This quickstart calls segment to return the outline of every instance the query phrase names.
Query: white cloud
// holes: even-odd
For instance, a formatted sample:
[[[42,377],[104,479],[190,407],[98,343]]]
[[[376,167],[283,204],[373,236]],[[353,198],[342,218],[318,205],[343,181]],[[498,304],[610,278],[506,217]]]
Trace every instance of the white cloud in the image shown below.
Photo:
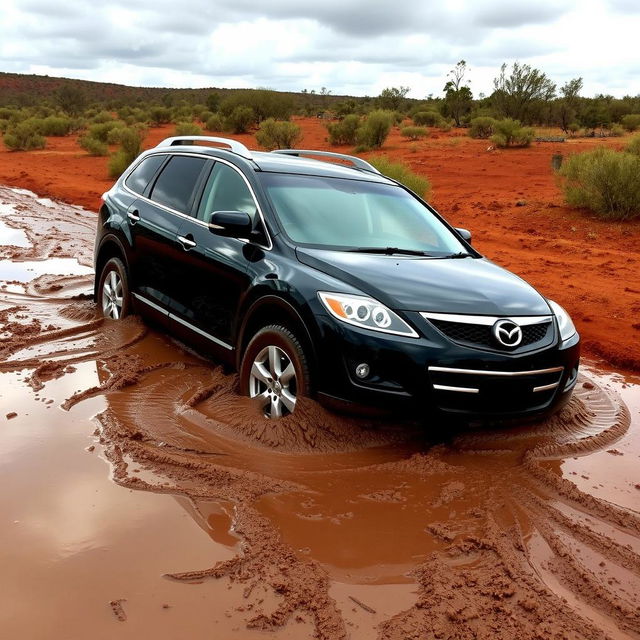
[[[461,58],[469,63],[472,91],[489,93],[501,62],[520,61],[542,69],[559,85],[576,76],[584,77],[584,95],[600,92],[619,95],[640,93],[635,37],[640,25],[638,0],[539,0],[535,3],[513,0],[430,0],[417,3],[412,0],[325,0],[316,3],[293,0],[192,0],[180,3],[169,0],[115,0],[91,4],[78,0],[5,0],[0,9],[3,34],[0,43],[0,70],[28,73],[43,73],[137,85],[179,87],[244,87],[267,86],[282,90],[330,88],[334,94],[377,95],[384,86],[409,85],[412,98],[441,93],[447,71]]]

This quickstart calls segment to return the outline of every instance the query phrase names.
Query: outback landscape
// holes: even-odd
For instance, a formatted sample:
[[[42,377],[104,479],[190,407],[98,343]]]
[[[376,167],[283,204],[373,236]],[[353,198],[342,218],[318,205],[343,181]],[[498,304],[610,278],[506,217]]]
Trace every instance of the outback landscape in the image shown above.
[[[565,125],[543,111],[527,114],[534,128],[508,143],[485,112],[459,114],[443,103],[408,104],[396,89],[369,107],[393,115],[382,143],[344,142],[331,130],[354,114],[356,127],[378,117],[346,98],[327,95],[305,96],[285,119],[296,148],[354,153],[370,160],[397,163],[416,177],[428,200],[453,225],[471,230],[477,251],[519,275],[569,311],[582,337],[583,367],[572,401],[558,415],[536,424],[484,429],[443,429],[442,425],[341,416],[306,400],[295,414],[276,422],[264,419],[236,390],[236,377],[133,316],[119,323],[102,318],[91,297],[93,240],[101,195],[114,183],[114,157],[126,150],[127,135],[107,137],[113,120],[134,131],[142,149],[177,133],[233,137],[253,150],[283,146],[264,136],[266,116],[234,133],[224,120],[224,94],[208,101],[205,115],[183,101],[141,124],[133,106],[87,103],[82,113],[37,112],[38,104],[20,107],[32,118],[61,117],[84,120],[27,151],[0,145],[0,469],[7,488],[3,493],[1,626],[8,637],[51,638],[179,638],[498,638],[640,638],[640,217],[631,215],[614,219],[568,202],[562,170],[579,153],[607,150],[624,155],[638,133],[602,117],[589,121],[588,105],[580,112],[575,101]],[[0,108],[6,138],[18,125]],[[474,115],[492,130],[472,137]],[[5,81],[6,95],[20,95],[16,77]],[[192,99],[207,102],[206,92]]]

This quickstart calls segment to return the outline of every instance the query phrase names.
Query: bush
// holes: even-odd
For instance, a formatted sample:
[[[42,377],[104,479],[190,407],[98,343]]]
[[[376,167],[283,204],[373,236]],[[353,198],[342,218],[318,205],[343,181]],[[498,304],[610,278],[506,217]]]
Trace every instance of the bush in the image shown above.
[[[600,148],[593,151],[573,155],[566,159],[558,173],[564,180],[565,199],[569,205],[592,210],[606,220],[627,220],[640,217],[640,161],[640,156],[627,152],[618,152],[610,149]]]
[[[620,125],[612,125],[610,131],[610,136],[615,137],[622,137],[625,133],[625,129]]]
[[[108,155],[108,147],[106,143],[96,138],[86,135],[79,138],[78,142],[81,147],[89,153],[89,155],[96,156],[104,156]]]
[[[36,149],[43,149],[46,145],[46,138],[39,133],[34,122],[25,121],[9,127],[4,135],[3,140],[6,147],[13,151],[26,151]]]
[[[640,135],[636,135],[630,140],[625,149],[629,153],[636,155],[640,157]]]
[[[378,110],[370,113],[363,124],[359,128],[357,134],[357,140],[360,145],[369,148],[380,148],[386,139],[393,123],[393,113],[388,111]]]
[[[568,132],[575,135],[580,130],[580,126],[577,122],[573,122],[568,125]]]
[[[448,132],[451,130],[452,126],[451,122],[444,119],[443,118],[439,125],[438,126],[439,129],[444,132]]]
[[[268,150],[293,148],[302,139],[302,133],[299,126],[289,121],[277,121],[272,118],[269,118],[262,122],[256,135],[257,142],[262,146]]]
[[[637,130],[640,126],[640,114],[627,114],[621,118],[621,124],[627,131],[632,132]]]
[[[411,140],[417,140],[421,138],[427,137],[429,134],[428,130],[422,127],[410,126],[402,128],[400,132],[402,136],[410,139]]]
[[[121,148],[110,157],[108,168],[110,177],[115,179],[120,176],[141,152],[141,145],[144,135],[145,129],[129,127],[120,131],[120,140]]]
[[[112,120],[107,122],[90,125],[87,135],[100,141],[106,143],[108,139],[109,133],[112,129],[125,126],[123,122],[118,120]]]
[[[225,119],[224,124],[225,126],[225,130],[238,134],[247,132],[250,127],[255,123],[256,117],[252,108],[245,106],[236,106],[233,110]]]
[[[469,136],[478,139],[487,139],[491,137],[495,130],[495,126],[497,121],[493,118],[485,116],[475,117],[470,121]]]
[[[39,121],[39,131],[42,135],[49,136],[58,136],[60,137],[68,135],[72,130],[74,126],[74,121],[69,118],[63,117],[49,116]]]
[[[414,124],[418,126],[438,126],[442,123],[443,119],[440,113],[431,109],[426,111],[421,111],[414,114],[413,119]]]
[[[491,139],[495,145],[502,148],[511,147],[525,147],[529,146],[535,137],[535,133],[533,129],[529,127],[522,127],[520,121],[508,118],[497,121],[494,128],[495,132]]]
[[[354,145],[357,140],[357,132],[360,125],[360,117],[354,113],[346,116],[340,121],[336,123],[328,123],[327,127],[329,134],[329,142],[333,145]]]
[[[206,130],[214,132],[220,132],[224,130],[224,120],[220,115],[216,113],[211,115],[206,121],[206,125],[205,126]]]
[[[431,186],[428,179],[415,173],[405,164],[401,162],[393,162],[389,160],[387,156],[382,155],[369,158],[368,161],[384,175],[401,183],[422,198],[426,198],[430,192]]]
[[[7,119],[0,118],[0,133],[4,134],[11,124],[9,120]]]
[[[101,111],[94,115],[91,119],[92,123],[97,124],[102,124],[114,120],[114,119],[111,113],[107,111]]]
[[[192,122],[180,122],[176,124],[176,126],[173,135],[176,136],[197,136],[202,135],[202,131],[201,127]]]
[[[172,115],[170,110],[166,107],[159,106],[155,106],[150,109],[149,114],[151,122],[156,125],[168,124],[171,120]]]

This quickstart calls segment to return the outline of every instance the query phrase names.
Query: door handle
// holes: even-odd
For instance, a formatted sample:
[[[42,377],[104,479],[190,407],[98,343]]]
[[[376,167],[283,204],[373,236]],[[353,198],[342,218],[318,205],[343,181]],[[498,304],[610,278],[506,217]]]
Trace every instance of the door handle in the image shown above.
[[[132,224],[134,224],[140,220],[140,216],[138,211],[139,210],[135,209],[127,212],[127,215],[130,220]]]
[[[182,244],[183,248],[186,251],[196,246],[197,243],[195,242],[191,236],[177,236],[178,241]]]

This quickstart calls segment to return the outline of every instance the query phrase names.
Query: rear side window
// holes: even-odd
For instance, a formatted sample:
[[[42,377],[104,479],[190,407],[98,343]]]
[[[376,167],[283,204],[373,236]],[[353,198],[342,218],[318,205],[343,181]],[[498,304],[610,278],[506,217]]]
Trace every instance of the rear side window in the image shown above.
[[[240,173],[221,162],[217,162],[209,177],[204,189],[197,216],[201,220],[206,220],[210,214],[216,211],[241,211],[247,213],[254,220],[258,208],[248,187]]]
[[[144,159],[125,180],[126,186],[136,193],[143,194],[147,186],[166,157],[165,155],[153,155]]]
[[[206,159],[188,156],[174,156],[168,162],[157,179],[150,195],[153,201],[183,213],[188,213],[194,196],[194,192],[201,173],[206,163]]]

